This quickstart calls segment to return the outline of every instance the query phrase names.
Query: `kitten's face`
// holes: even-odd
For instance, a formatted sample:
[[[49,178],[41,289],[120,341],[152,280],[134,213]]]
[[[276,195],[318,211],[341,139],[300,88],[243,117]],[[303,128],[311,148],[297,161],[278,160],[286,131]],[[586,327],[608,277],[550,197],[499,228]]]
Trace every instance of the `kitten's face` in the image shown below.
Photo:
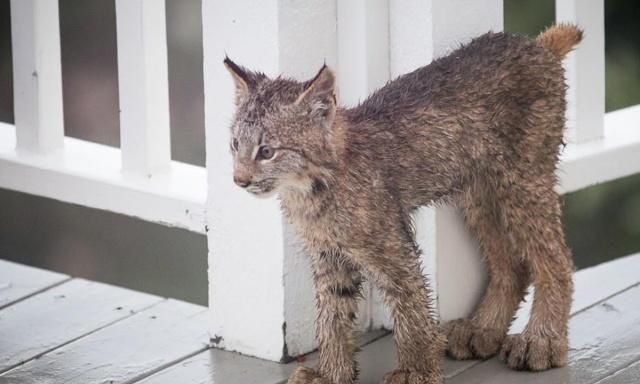
[[[287,121],[284,126],[275,115],[279,115],[279,111],[273,111],[262,119],[255,119],[249,118],[250,114],[246,105],[241,105],[231,129],[231,149],[234,159],[234,181],[249,192],[261,196],[269,196],[276,192],[279,187],[287,186],[287,182],[302,176],[309,163],[309,159],[305,155],[304,149],[300,147],[295,138],[286,136],[290,126]]]
[[[314,180],[314,172],[327,156],[327,136],[335,113],[334,76],[325,66],[314,79],[305,83],[280,78],[272,80],[261,74],[256,74],[236,65],[227,59],[225,64],[233,76],[236,83],[236,112],[231,128],[231,139],[230,146],[234,159],[234,180],[237,185],[258,196],[270,196],[285,188],[292,188],[304,191],[310,190]]]

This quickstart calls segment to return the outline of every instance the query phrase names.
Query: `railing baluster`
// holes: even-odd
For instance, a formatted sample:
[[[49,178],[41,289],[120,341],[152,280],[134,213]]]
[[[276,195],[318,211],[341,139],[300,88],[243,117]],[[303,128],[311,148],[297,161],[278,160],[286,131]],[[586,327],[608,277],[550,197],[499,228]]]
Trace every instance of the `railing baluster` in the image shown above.
[[[168,169],[171,161],[170,142],[167,47],[166,36],[165,2],[161,0],[116,0],[120,118],[120,128],[123,172],[148,175]]]
[[[17,149],[40,152],[62,147],[64,134],[63,113],[58,0],[11,0],[11,18],[13,61],[15,117]]]
[[[371,92],[385,84],[389,78],[389,47],[388,14],[389,0],[355,0],[351,1],[339,1],[337,5],[338,19],[338,75],[341,103],[352,106],[365,99]]]
[[[567,94],[568,106],[567,115],[568,137],[571,142],[582,142],[599,138],[603,136],[605,105],[605,86],[604,79],[605,73],[604,44],[604,0],[556,0],[556,22],[570,22],[575,23],[585,31],[584,39],[575,51],[569,55],[565,62],[569,87]]]

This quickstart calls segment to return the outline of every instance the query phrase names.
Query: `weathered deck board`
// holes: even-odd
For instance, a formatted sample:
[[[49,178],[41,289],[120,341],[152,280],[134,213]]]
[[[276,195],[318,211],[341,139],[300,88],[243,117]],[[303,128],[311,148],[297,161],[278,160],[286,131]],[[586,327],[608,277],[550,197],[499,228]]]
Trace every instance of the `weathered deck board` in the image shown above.
[[[15,263],[4,260],[0,260],[0,309],[36,293],[69,279],[69,276],[62,274]]]
[[[178,382],[186,384],[214,384],[223,383],[262,384],[273,384],[285,381],[296,367],[298,363],[282,364],[275,363],[214,349],[203,352],[156,374],[141,382],[145,384],[170,384]],[[388,331],[374,331],[359,336],[359,345],[364,346],[387,335]],[[306,365],[313,366],[317,363],[317,353],[312,353],[304,358]]]
[[[270,384],[277,383],[287,378],[291,369],[286,365],[248,357],[233,353],[213,349],[208,350],[164,370],[138,383],[141,384],[229,384],[233,383],[252,384]]]
[[[545,383],[588,384],[595,383],[619,371],[623,374],[623,369],[637,363],[640,359],[640,286],[636,286],[585,311],[572,318],[570,324],[570,353],[568,367],[537,373],[512,371],[495,359],[477,365],[450,380],[449,384],[459,384]]]
[[[44,353],[132,314],[161,300],[159,297],[80,279],[74,279],[5,308],[0,313],[0,372],[3,372],[19,364],[39,356]]]
[[[208,344],[208,336],[206,330],[206,308],[173,300],[166,300],[154,306],[66,345],[14,369],[0,376],[0,381],[4,384],[31,383],[65,383],[69,384],[106,383],[129,383],[167,367],[206,349]]]
[[[640,361],[636,361],[636,362],[616,372],[599,382],[598,384],[635,384],[640,383]]]

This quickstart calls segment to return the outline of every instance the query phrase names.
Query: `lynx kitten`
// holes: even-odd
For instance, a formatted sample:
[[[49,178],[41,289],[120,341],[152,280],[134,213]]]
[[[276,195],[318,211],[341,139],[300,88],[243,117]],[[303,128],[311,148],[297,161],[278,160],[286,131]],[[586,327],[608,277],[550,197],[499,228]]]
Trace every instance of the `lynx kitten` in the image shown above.
[[[315,369],[299,368],[288,382],[292,384],[346,384],[356,382],[358,370],[354,358],[357,347],[354,336],[355,320],[363,277],[380,287],[394,320],[394,333],[398,355],[398,368],[385,376],[385,384],[443,383],[442,360],[444,352],[457,359],[484,359],[497,354],[512,369],[543,370],[565,364],[568,350],[567,325],[572,293],[572,263],[560,220],[561,208],[555,188],[555,171],[565,123],[565,82],[561,59],[581,40],[582,32],[573,25],[555,25],[533,39],[501,33],[487,33],[430,64],[391,81],[353,109],[338,107],[334,73],[325,65],[313,79],[303,83],[283,78],[271,79],[241,67],[227,58],[224,63],[235,79],[237,109],[231,130],[235,183],[254,195],[278,194],[284,214],[300,234],[312,258],[318,313],[319,364]],[[479,241],[490,276],[484,296],[471,317],[450,322],[441,331],[431,315],[430,294],[420,264],[411,215],[416,208],[441,202],[456,204],[462,209],[467,225]],[[511,321],[529,283],[536,287],[531,318],[522,334],[506,335]]]

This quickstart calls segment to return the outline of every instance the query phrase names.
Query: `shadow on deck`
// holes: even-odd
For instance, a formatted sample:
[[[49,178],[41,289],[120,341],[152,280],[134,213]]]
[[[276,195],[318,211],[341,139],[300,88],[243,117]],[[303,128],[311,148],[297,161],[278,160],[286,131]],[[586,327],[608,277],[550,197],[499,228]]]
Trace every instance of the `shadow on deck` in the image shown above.
[[[0,260],[0,383],[142,383],[146,384],[177,383],[239,383],[282,384],[297,364],[277,364],[209,348],[206,327],[206,308],[195,305],[59,274]],[[508,369],[494,359],[483,361],[445,361],[448,384],[519,383],[544,383],[607,384],[640,383],[640,255],[633,255],[576,273],[576,291],[570,328],[571,349],[568,367],[540,373],[518,372]],[[394,367],[395,355],[392,337],[379,332],[362,337],[363,348],[359,355],[362,371],[360,383],[379,383],[384,373]],[[314,353],[306,358],[306,364],[313,365],[316,357]],[[525,305],[520,314],[519,319],[526,319],[528,309]],[[514,322],[513,330],[523,326],[524,320]]]

